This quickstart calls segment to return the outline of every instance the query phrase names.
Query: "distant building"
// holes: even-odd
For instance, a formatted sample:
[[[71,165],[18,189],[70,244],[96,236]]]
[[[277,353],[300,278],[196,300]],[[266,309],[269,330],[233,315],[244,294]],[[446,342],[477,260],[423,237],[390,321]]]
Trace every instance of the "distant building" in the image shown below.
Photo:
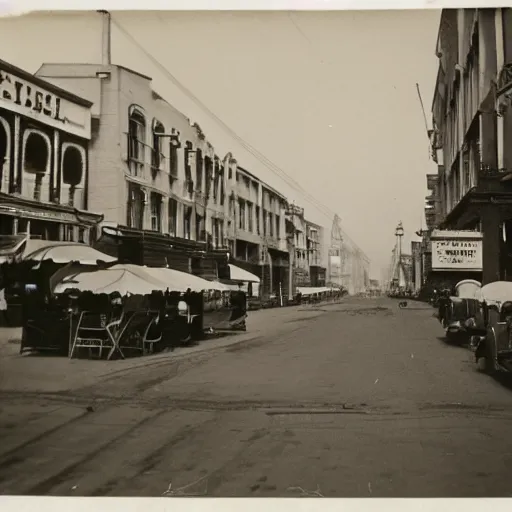
[[[288,290],[289,270],[289,256],[285,225],[285,217],[287,202],[285,197],[267,184],[242,167],[237,166],[228,172],[229,204],[229,214],[227,218],[227,231],[226,235],[233,261],[238,266],[256,275],[261,279],[260,291],[261,299],[266,300],[272,295],[287,295]]]
[[[325,247],[324,246],[324,228],[321,226],[310,221],[306,220],[306,252],[308,260],[310,279],[310,285],[313,287],[324,287],[326,284],[326,267],[323,266]]]
[[[8,63],[0,60],[0,235],[28,234],[32,237],[55,241],[79,241],[88,242],[95,239],[97,225],[102,221],[102,215],[89,212],[95,208],[89,201],[90,176],[91,102]]]

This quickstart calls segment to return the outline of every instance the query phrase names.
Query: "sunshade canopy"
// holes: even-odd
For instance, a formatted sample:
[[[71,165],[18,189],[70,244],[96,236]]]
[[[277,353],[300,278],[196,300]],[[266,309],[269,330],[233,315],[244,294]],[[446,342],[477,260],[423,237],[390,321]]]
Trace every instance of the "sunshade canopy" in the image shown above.
[[[298,287],[297,290],[304,296],[310,295],[318,293],[328,292],[332,291],[332,288],[324,287]]]
[[[185,292],[189,288],[193,291],[213,290],[224,291],[229,290],[229,287],[221,283],[214,281],[209,281],[197,276],[176,270],[165,268],[143,267],[144,271],[150,275],[167,284],[170,290],[173,290]],[[112,268],[119,267],[117,265]]]
[[[118,264],[107,269],[90,272],[84,272],[67,277],[56,286],[55,293],[61,293],[66,289],[76,288],[83,291],[91,291],[95,293],[106,293],[119,292],[122,296],[128,293],[135,294],[148,294],[153,291],[164,290],[186,292],[189,287],[191,291],[199,292],[205,290],[215,290],[224,291],[229,289],[220,283],[207,281],[199,277],[172,269],[145,267],[129,264]]]
[[[116,262],[116,258],[112,257],[97,250],[87,245],[79,243],[56,242],[52,242],[41,240],[35,240],[29,239],[27,243],[23,256],[24,260],[32,260],[41,262],[47,260],[51,260],[59,264],[64,263],[77,262],[86,265],[97,265],[98,261],[108,263]]]
[[[233,264],[229,264],[230,272],[230,279],[234,281],[251,282],[260,283],[260,278],[257,276]]]
[[[67,277],[55,287],[55,293],[61,293],[68,289],[77,289],[81,291],[89,291],[95,293],[110,293],[117,292],[123,295],[129,294],[138,295],[144,295],[152,293],[154,291],[166,291],[167,285],[161,281],[144,272],[143,268],[130,265],[124,266],[119,265],[114,268],[105,269],[92,272],[83,272]]]

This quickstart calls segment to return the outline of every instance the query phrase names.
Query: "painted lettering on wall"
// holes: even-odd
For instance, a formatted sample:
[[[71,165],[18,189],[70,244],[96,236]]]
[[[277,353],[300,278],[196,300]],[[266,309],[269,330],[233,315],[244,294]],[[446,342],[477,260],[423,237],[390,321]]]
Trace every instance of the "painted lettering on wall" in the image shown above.
[[[64,119],[60,117],[61,113],[61,99],[57,96],[35,86],[26,81],[0,70],[0,99],[12,102],[13,104],[21,106],[35,113],[40,113],[52,119],[64,122]]]

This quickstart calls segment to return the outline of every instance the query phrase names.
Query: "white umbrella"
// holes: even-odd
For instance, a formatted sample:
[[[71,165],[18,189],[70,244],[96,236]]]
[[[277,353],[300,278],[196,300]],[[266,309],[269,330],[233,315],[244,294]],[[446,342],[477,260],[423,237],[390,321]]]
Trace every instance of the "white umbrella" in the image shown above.
[[[243,269],[232,264],[228,264],[230,269],[230,279],[236,281],[260,283],[260,278],[257,276]]]
[[[97,265],[98,261],[108,263],[115,262],[117,259],[101,252],[87,245],[78,243],[54,242],[50,242],[38,240],[29,240],[23,256],[24,260],[32,260],[41,262],[46,260],[50,260],[60,264],[73,262],[77,262],[84,265]]]
[[[165,283],[148,274],[145,274],[140,267],[140,271],[135,272],[128,268],[112,268],[90,272],[84,272],[67,277],[55,287],[55,293],[61,293],[68,289],[77,289],[81,291],[90,291],[94,293],[107,293],[117,292],[123,295],[129,294],[138,295],[143,295],[150,294],[154,291],[164,291],[168,288]]]
[[[192,291],[215,290],[224,291],[229,290],[229,287],[221,283],[214,281],[209,281],[197,276],[176,270],[167,268],[141,267],[144,272],[167,284],[170,290],[173,290],[185,292],[189,287]],[[112,268],[119,267],[117,265]]]

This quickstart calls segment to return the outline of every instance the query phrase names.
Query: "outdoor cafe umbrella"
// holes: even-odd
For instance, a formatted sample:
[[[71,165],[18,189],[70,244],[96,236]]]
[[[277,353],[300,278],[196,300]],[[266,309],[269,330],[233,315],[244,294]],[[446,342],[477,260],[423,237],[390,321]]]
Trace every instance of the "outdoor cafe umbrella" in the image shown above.
[[[148,274],[167,284],[170,290],[173,290],[185,292],[189,287],[191,291],[199,292],[205,290],[211,290],[226,291],[230,289],[227,285],[214,281],[209,281],[197,276],[173,269],[165,268],[142,267],[143,271]],[[116,264],[113,268],[117,268]]]
[[[127,266],[115,266],[118,268],[111,268],[99,270],[92,272],[83,272],[67,277],[56,286],[55,293],[62,293],[67,289],[77,289],[81,291],[89,291],[97,294],[102,293],[110,294],[116,292],[123,296],[128,294],[139,295],[146,295],[150,294],[154,291],[165,291],[168,287],[165,283],[144,272],[142,268],[137,272]]]
[[[109,263],[115,262],[116,258],[112,257],[97,250],[87,245],[78,243],[68,243],[62,242],[58,243],[54,243],[38,240],[28,240],[26,249],[22,259],[41,262],[50,260],[58,264],[64,264],[74,262],[84,265],[96,265],[100,262]]]

